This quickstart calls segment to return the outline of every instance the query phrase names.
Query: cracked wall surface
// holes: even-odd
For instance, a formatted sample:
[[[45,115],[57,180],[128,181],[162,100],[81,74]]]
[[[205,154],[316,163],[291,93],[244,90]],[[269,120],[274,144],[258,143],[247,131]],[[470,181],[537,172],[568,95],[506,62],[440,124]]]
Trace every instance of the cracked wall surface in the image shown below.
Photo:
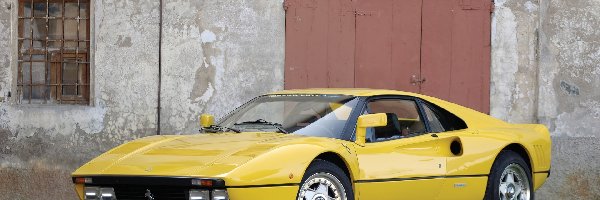
[[[496,10],[493,15],[492,48],[492,90],[491,115],[515,123],[543,123],[550,129],[553,139],[552,176],[536,194],[539,199],[600,199],[600,192],[596,186],[600,184],[600,131],[600,57],[600,2],[581,0],[556,0],[540,1],[495,0]]]
[[[492,19],[492,51],[491,82],[490,86],[491,90],[490,114],[510,122],[532,123],[536,121],[537,86],[537,34],[539,27],[538,23],[539,19],[539,1],[498,0],[495,4],[496,7]]]
[[[16,10],[17,0],[0,0],[0,186],[0,199],[76,199],[69,174],[84,163],[107,150],[132,139],[156,134],[157,123],[159,28],[159,2],[146,0],[114,0],[92,1],[92,47],[91,106],[51,105],[19,105],[14,103],[14,94],[10,99],[7,93],[16,91]],[[283,88],[284,16],[280,1],[260,1],[241,0],[224,2],[216,0],[200,1],[165,1],[163,19],[162,103],[161,122],[163,134],[192,134],[198,131],[197,118],[203,112],[221,116],[254,96]]]
[[[191,1],[175,0],[166,2],[164,12],[164,41],[166,45],[163,50],[163,116],[161,126],[164,133],[196,133],[198,129],[198,117],[203,113],[210,113],[219,118],[244,102],[260,94],[283,89],[284,26],[284,12],[282,8],[282,1],[258,0],[241,0],[229,3],[216,0],[202,1]]]
[[[16,0],[0,0],[0,186],[0,199],[75,199],[69,175],[75,168],[101,153],[126,141],[156,133],[157,123],[159,8],[158,1],[140,0],[110,0],[94,1],[92,15],[92,106],[18,105],[14,103],[16,64]],[[539,199],[600,199],[600,147],[600,63],[600,2],[583,0],[495,0],[496,9],[492,17],[491,115],[515,123],[544,123],[550,128],[553,138],[552,176],[536,194]],[[281,0],[239,0],[229,1],[207,0],[199,1],[171,0],[165,2],[163,10],[162,83],[161,133],[166,134],[190,134],[198,131],[197,118],[201,113],[210,113],[220,117],[235,107],[257,95],[283,88],[284,29],[284,13]]]

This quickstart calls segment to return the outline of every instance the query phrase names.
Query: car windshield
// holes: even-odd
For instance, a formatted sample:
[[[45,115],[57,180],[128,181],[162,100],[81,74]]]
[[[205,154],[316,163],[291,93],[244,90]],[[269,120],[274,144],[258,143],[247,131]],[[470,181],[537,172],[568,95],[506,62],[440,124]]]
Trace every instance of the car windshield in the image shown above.
[[[244,132],[264,131],[290,133],[311,136],[335,138],[340,138],[352,111],[357,104],[358,99],[352,96],[338,95],[265,95],[257,98],[239,108],[223,119],[222,119],[218,126],[230,128]]]

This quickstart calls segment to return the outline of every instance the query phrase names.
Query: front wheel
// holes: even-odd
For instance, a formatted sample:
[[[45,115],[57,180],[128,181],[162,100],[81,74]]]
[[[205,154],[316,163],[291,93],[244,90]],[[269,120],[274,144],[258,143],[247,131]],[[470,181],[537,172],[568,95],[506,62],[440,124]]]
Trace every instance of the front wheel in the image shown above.
[[[317,159],[311,163],[306,171],[301,183],[297,197],[297,200],[353,200],[354,198],[352,187],[349,179],[344,172],[344,171],[334,164],[327,161]]]
[[[485,200],[530,200],[534,199],[534,196],[530,169],[521,156],[512,151],[501,151],[492,167],[491,173],[490,173],[486,190]]]

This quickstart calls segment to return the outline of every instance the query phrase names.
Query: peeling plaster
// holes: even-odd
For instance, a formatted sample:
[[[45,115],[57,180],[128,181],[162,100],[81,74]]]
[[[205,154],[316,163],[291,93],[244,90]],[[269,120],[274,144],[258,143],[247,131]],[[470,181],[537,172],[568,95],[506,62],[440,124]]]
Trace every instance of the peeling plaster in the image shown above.
[[[11,90],[10,85],[14,79],[10,76],[11,72],[10,62],[12,60],[10,52],[6,50],[12,49],[10,40],[11,34],[11,18],[10,16],[11,12],[10,6],[12,2],[6,0],[2,0],[0,3],[3,6],[0,9],[0,48],[7,49],[0,51],[0,98],[7,98],[8,94]],[[4,104],[4,102],[0,101],[0,105]]]
[[[165,116],[169,116],[161,125],[163,132],[178,134],[187,134],[197,132],[197,118],[203,113],[209,113],[214,115],[218,118],[255,96],[271,91],[283,89],[284,25],[284,14],[281,5],[282,1],[261,1],[240,1],[236,3],[224,4],[217,1],[172,1],[167,3],[165,7],[165,38],[164,65],[163,90],[165,106],[163,110]]]
[[[506,119],[508,118],[512,101],[513,91],[515,87],[515,76],[514,76],[518,69],[517,35],[516,28],[517,25],[515,16],[509,8],[504,7],[504,1],[498,1],[492,22],[492,44],[493,48],[492,53],[492,64],[491,93],[492,99],[497,100],[492,102],[491,111],[491,115],[501,118]]]
[[[538,5],[530,1],[528,1],[524,4],[526,9],[526,10],[531,13],[539,11],[538,10]]]
[[[548,126],[553,137],[552,164],[552,175],[541,189],[536,192],[536,197],[540,199],[597,199],[600,195],[600,190],[594,186],[600,184],[599,167],[598,158],[600,134],[600,72],[600,28],[600,1],[568,0],[536,1],[495,0],[496,7],[492,21],[492,50],[491,115],[515,123],[542,123]]]
[[[581,103],[571,112],[563,112],[557,116],[556,121],[555,135],[575,137],[599,137],[598,132],[590,130],[590,126],[595,126],[600,120],[600,101],[596,100],[588,100]]]
[[[0,109],[0,128],[6,129],[13,133],[22,133],[18,137],[27,137],[32,135],[36,131],[31,131],[38,129],[46,130],[48,135],[71,134],[75,127],[78,127],[87,133],[92,134],[101,132],[104,128],[104,117],[106,110],[99,107],[80,107],[72,108],[65,106],[61,106],[60,108],[43,106],[22,106],[18,107],[10,106],[2,106]]]
[[[213,42],[217,40],[215,34],[209,30],[204,30],[201,34],[202,43],[209,43]]]
[[[491,115],[501,119],[516,123],[532,123],[536,121],[537,81],[537,35],[538,26],[534,23],[538,18],[538,14],[531,14],[528,9],[538,6],[530,0],[523,5],[521,1],[510,1],[500,0],[495,2],[496,8],[492,18],[492,50],[491,83],[490,87],[491,91]]]
[[[126,141],[154,134],[156,130],[158,75],[158,46],[159,22],[158,1],[142,0],[131,1],[123,0],[93,1],[92,38],[92,102],[90,106],[54,105],[18,105],[11,101],[1,102],[8,92],[14,90],[12,50],[11,27],[11,11],[3,7],[17,0],[0,0],[0,84],[0,173],[0,180],[29,180],[29,176],[38,176],[38,172],[46,170],[42,178],[66,180],[68,187],[52,190],[65,192],[53,192],[27,193],[27,186],[35,186],[38,181],[18,183],[24,187],[8,191],[9,198],[24,199],[37,199],[35,195],[46,194],[43,198],[70,199],[75,197],[68,177],[70,172],[90,159],[111,148]],[[197,117],[204,112],[211,113],[218,117],[257,95],[283,88],[284,28],[284,13],[281,0],[240,0],[225,2],[216,0],[200,1],[175,0],[165,2],[164,8],[162,78],[162,133],[188,134],[197,132]],[[0,187],[0,199],[7,193],[4,187]]]
[[[552,132],[556,135],[581,136],[590,136],[599,137],[600,133],[596,132],[600,127],[599,123],[581,124],[595,118],[589,116],[597,109],[597,104],[592,103],[600,98],[600,58],[600,32],[597,28],[600,24],[600,2],[594,1],[577,1],[557,1],[545,2],[541,15],[548,16],[541,21],[544,26],[541,39],[542,47],[540,69],[540,98],[547,101],[540,101],[539,117],[542,122],[549,124],[553,128],[557,128]]]

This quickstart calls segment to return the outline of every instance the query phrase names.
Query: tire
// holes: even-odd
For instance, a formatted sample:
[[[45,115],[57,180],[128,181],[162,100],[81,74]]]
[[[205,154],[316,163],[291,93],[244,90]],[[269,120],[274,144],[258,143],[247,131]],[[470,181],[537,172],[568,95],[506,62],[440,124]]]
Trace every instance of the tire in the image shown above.
[[[319,195],[324,200],[334,199],[339,200],[354,200],[354,194],[350,180],[343,170],[334,164],[324,160],[316,159],[310,164],[305,173],[300,184],[297,196],[297,200],[311,200],[316,199],[320,200]]]
[[[485,198],[487,200],[503,200],[507,199],[526,200],[533,200],[534,198],[532,175],[531,171],[529,167],[521,156],[515,152],[507,150],[501,151],[493,165],[490,172],[486,189]]]

